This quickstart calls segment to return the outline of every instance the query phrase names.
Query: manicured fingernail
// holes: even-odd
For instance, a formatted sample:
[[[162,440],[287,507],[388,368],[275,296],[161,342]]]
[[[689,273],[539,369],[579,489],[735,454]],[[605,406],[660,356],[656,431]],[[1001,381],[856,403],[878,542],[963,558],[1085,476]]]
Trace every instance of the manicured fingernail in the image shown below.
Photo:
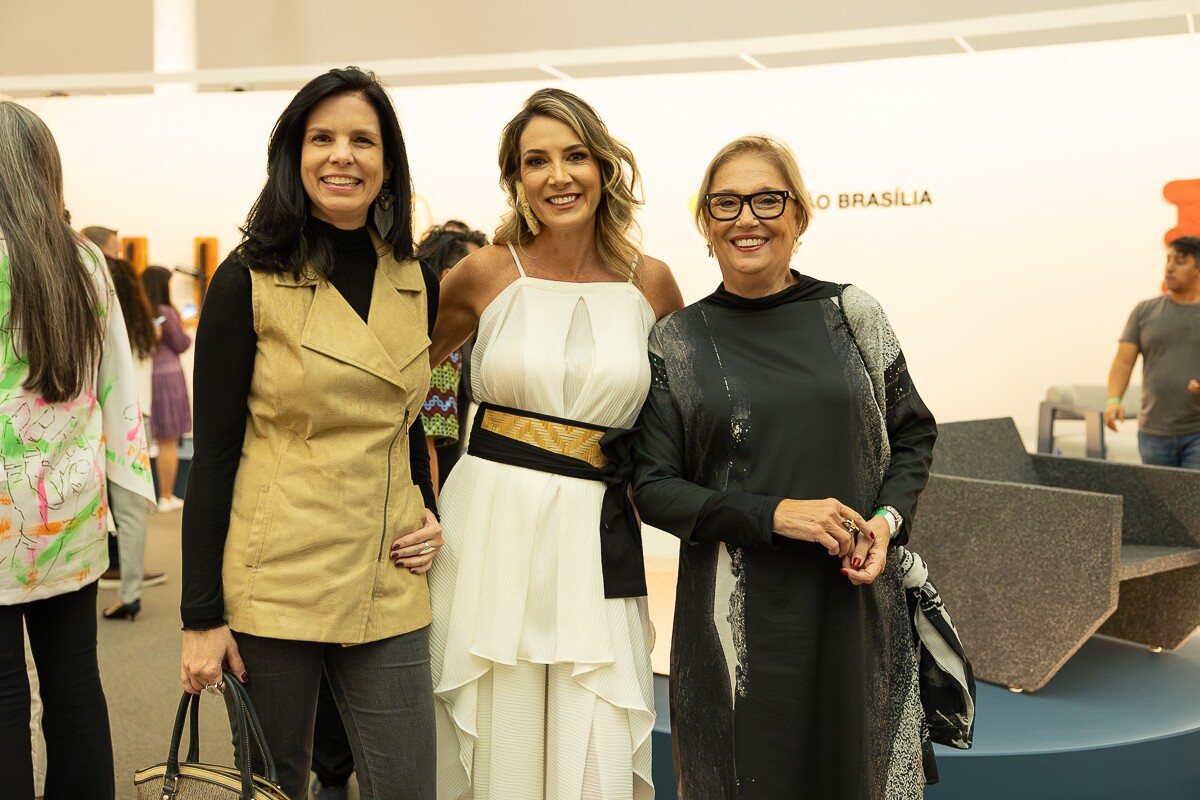
[[[848,571],[845,569],[841,569],[840,571],[843,575],[848,577]]]
[[[875,534],[873,532],[869,532],[869,537],[870,535],[871,540],[875,540],[876,538]]]
[[[851,565],[855,569],[859,569],[861,562],[859,558],[854,558]]]

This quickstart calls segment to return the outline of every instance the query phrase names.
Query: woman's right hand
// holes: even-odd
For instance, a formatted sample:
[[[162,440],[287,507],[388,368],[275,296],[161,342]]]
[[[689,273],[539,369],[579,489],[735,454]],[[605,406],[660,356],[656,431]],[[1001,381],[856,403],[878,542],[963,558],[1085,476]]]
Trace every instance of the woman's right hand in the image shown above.
[[[208,686],[219,683],[222,679],[222,672],[225,668],[245,684],[248,677],[235,640],[228,626],[223,625],[209,630],[184,630],[181,663],[181,678],[184,690],[191,694],[198,695]]]
[[[819,500],[783,500],[775,509],[773,527],[775,533],[790,539],[814,542],[825,548],[831,556],[844,557],[851,553],[855,545],[855,538],[845,526],[846,519],[852,522],[861,530],[867,529],[867,521],[853,509],[832,498]]]

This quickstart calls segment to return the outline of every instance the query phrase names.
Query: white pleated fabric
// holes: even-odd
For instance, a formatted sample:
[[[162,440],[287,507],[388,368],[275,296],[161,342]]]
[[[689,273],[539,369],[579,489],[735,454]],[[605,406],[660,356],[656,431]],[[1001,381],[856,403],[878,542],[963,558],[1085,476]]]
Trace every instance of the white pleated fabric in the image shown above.
[[[646,599],[605,599],[599,549],[599,517],[604,484],[500,464],[465,455],[451,475],[438,500],[446,542],[429,575],[434,620],[431,630],[432,666],[438,710],[439,798],[547,798],[623,800],[652,798],[650,734],[654,716]],[[656,317],[640,291],[630,283],[569,283],[526,277],[523,271],[481,315],[472,363],[473,393],[477,400],[605,426],[633,425],[650,386],[645,338]]]

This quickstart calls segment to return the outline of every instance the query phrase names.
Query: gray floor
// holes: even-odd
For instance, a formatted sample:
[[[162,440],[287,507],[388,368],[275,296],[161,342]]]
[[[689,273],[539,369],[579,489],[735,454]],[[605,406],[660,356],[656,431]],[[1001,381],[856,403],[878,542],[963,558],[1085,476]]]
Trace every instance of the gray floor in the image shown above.
[[[181,635],[178,609],[180,597],[180,512],[150,515],[146,567],[168,572],[167,584],[143,590],[142,609],[136,621],[99,619],[99,655],[102,678],[109,707],[114,746],[118,800],[135,800],[132,773],[139,768],[166,760],[175,713],[181,695],[180,666]],[[232,763],[229,725],[220,701],[206,697],[201,704],[201,760],[217,763]],[[116,590],[99,590],[98,612],[116,601]],[[350,798],[356,800],[357,792],[352,783]]]

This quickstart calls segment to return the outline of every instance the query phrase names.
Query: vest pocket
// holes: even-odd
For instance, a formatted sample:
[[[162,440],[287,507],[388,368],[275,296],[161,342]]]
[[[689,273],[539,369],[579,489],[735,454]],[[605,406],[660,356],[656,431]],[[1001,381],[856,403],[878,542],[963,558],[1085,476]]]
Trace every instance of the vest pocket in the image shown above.
[[[247,538],[244,556],[245,566],[254,567],[260,563],[263,547],[267,540],[269,530],[273,516],[273,496],[272,492],[273,484],[267,484],[259,489],[250,531]]]

